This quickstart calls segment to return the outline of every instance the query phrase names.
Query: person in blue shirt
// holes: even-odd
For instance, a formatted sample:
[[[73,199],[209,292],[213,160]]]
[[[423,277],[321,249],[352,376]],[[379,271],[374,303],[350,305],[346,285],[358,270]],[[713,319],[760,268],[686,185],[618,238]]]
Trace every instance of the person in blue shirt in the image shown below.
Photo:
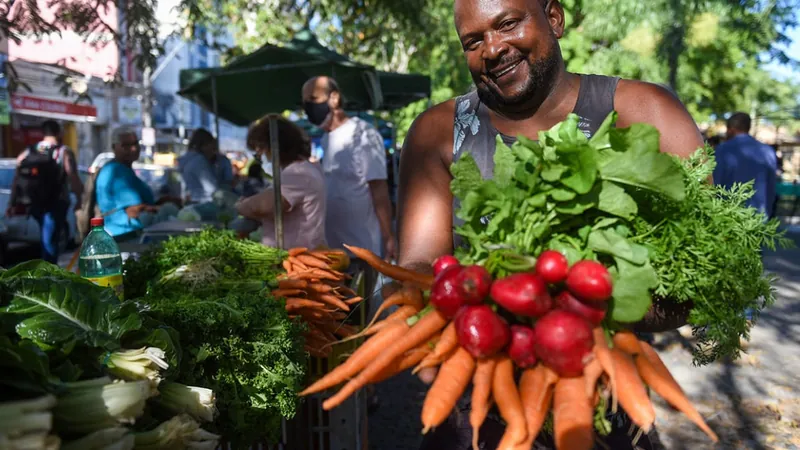
[[[752,181],[754,185],[754,195],[748,200],[747,205],[756,209],[763,213],[768,217],[773,217],[777,178],[777,157],[773,148],[760,142],[750,135],[751,119],[749,115],[738,111],[727,120],[727,140],[719,145],[716,149],[716,159],[717,165],[713,175],[714,182],[729,189],[736,183],[744,183]]]
[[[156,212],[155,199],[151,188],[137,176],[132,166],[134,162],[138,160],[140,155],[140,145],[136,133],[132,130],[123,128],[118,130],[114,134],[113,142],[114,159],[103,166],[98,173],[95,183],[95,193],[98,207],[105,218],[105,230],[114,237],[141,230],[143,226],[138,217],[144,212]]]

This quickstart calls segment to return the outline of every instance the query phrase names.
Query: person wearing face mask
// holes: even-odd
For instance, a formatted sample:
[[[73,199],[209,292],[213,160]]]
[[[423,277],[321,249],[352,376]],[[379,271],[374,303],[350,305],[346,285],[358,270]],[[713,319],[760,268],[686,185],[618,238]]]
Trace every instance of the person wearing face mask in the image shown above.
[[[254,195],[240,200],[236,205],[237,212],[246,218],[261,221],[263,233],[262,243],[266,246],[275,247],[276,243],[274,223],[274,214],[277,206],[283,209],[283,248],[303,247],[311,249],[326,246],[325,228],[326,206],[325,181],[322,169],[319,165],[310,162],[311,150],[310,140],[304,131],[293,123],[279,115],[268,115],[251,124],[246,140],[248,148],[256,153],[262,160],[271,158],[269,119],[274,118],[277,122],[279,153],[281,164],[281,205],[275,205],[275,194],[273,188],[267,188]]]
[[[302,91],[303,106],[309,121],[326,132],[320,142],[324,152],[322,161],[328,193],[327,238],[330,245],[335,248],[341,248],[345,244],[366,248],[389,260],[396,259],[396,241],[392,225],[392,208],[388,190],[386,157],[383,138],[373,126],[358,117],[348,117],[343,108],[343,96],[335,80],[324,75],[307,80]]]
[[[217,141],[209,131],[201,128],[194,131],[188,145],[188,151],[178,159],[178,166],[188,197],[187,203],[206,203],[212,201],[213,195],[221,186],[214,161],[218,154]]]

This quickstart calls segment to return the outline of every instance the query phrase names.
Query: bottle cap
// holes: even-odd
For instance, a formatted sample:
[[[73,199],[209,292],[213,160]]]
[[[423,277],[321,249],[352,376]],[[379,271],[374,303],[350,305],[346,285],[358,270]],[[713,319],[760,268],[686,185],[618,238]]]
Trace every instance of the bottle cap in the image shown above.
[[[95,217],[90,219],[90,226],[93,227],[103,226],[104,224],[104,219],[101,217]]]

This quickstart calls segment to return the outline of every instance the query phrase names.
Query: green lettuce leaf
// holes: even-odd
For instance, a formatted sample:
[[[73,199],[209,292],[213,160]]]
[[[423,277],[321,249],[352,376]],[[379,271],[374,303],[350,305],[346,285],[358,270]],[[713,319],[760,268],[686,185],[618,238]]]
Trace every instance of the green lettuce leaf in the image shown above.
[[[451,183],[451,190],[457,198],[462,199],[466,196],[468,192],[480,184],[483,180],[478,166],[473,157],[468,154],[464,154],[456,162],[451,165],[451,172],[453,176]]]

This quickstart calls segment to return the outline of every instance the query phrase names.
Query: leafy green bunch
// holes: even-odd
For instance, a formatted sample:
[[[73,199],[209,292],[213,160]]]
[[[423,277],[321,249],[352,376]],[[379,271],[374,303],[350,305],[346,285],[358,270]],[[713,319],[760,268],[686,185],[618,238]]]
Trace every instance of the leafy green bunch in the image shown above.
[[[689,320],[702,340],[694,356],[700,364],[724,355],[738,356],[740,335],[745,337],[750,326],[744,319],[745,307],[762,307],[773,300],[769,279],[764,277],[757,249],[780,240],[776,222],[765,223],[762,215],[743,206],[753,189],[743,185],[730,193],[706,183],[713,168],[713,156],[704,149],[685,162],[659,151],[659,132],[645,123],[615,129],[616,112],[610,115],[590,140],[579,129],[576,114],[549,130],[540,133],[538,142],[522,137],[510,148],[498,140],[493,178],[484,181],[474,160],[467,154],[450,167],[454,177],[450,188],[460,203],[456,216],[464,222],[455,230],[467,244],[456,252],[464,262],[483,264],[496,276],[527,270],[535,264],[535,256],[548,249],[559,250],[572,263],[582,259],[597,259],[609,268],[615,283],[606,324],[609,328],[641,321],[651,307],[654,295],[678,302],[692,301],[694,306]],[[723,252],[728,256],[715,261],[713,256]],[[739,301],[730,302],[728,296],[736,294]],[[724,291],[710,286],[727,286]]]
[[[138,261],[128,260],[125,267],[126,284],[135,282],[148,286],[146,294],[134,299],[147,308],[153,317],[179,330],[182,354],[177,382],[206,387],[215,391],[220,416],[208,428],[245,447],[260,438],[278,438],[281,418],[293,418],[298,402],[297,396],[305,376],[305,355],[302,338],[303,326],[301,322],[291,320],[286,313],[284,304],[271,296],[269,287],[274,284],[285,252],[256,243],[237,240],[231,232],[208,229],[200,233],[171,239],[140,257]]]

